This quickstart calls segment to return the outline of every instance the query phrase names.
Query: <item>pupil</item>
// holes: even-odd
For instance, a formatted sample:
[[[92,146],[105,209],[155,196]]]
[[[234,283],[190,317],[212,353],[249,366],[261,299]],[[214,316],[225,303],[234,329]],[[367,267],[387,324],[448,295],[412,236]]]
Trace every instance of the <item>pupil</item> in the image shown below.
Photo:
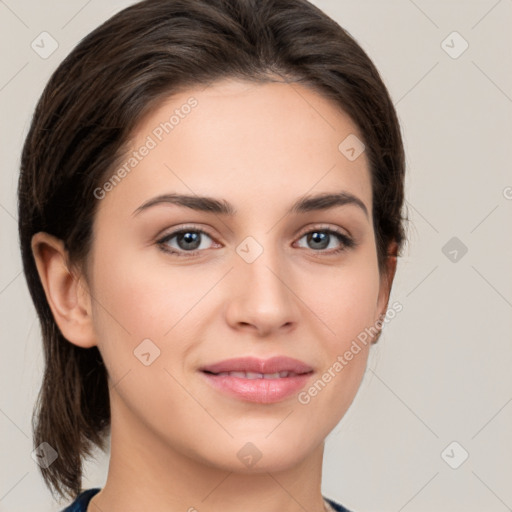
[[[324,249],[327,247],[328,243],[328,234],[319,232],[312,232],[309,236],[309,242],[313,241],[313,247],[316,248]],[[319,243],[320,247],[317,247]]]
[[[178,242],[180,246],[180,248],[185,249],[195,249],[201,244],[199,243],[198,243],[200,238],[198,233],[188,232],[184,233],[183,233],[178,236]],[[179,243],[180,240],[184,240],[186,244],[183,244]]]

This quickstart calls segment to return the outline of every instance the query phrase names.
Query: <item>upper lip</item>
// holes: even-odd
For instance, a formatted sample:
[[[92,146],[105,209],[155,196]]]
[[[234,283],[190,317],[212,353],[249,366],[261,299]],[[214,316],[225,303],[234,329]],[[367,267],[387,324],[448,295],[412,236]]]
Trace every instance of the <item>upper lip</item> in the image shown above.
[[[297,374],[307,373],[313,371],[313,368],[299,360],[285,356],[277,356],[266,359],[261,359],[253,357],[244,357],[229,359],[201,367],[200,370],[216,373],[236,371],[243,372],[252,372],[266,374],[271,374],[283,371],[293,372]]]

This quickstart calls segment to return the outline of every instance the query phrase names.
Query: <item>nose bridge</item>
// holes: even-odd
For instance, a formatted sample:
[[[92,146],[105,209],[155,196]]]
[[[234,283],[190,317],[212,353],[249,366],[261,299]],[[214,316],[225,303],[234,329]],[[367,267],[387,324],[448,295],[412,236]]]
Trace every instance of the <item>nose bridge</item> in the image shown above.
[[[236,250],[241,261],[237,262],[238,272],[239,278],[246,284],[242,288],[254,295],[258,294],[267,296],[267,300],[275,300],[278,298],[285,298],[285,287],[283,281],[286,275],[280,275],[284,266],[282,260],[283,256],[282,252],[271,235],[266,236],[260,235],[258,241],[254,237],[250,236],[240,243]]]
[[[236,291],[231,300],[231,321],[238,323],[251,324],[260,330],[268,331],[296,321],[297,315],[295,300],[288,283],[290,278],[282,250],[275,242],[273,237],[261,235],[257,241],[255,237],[247,237],[236,248],[237,256],[233,277],[237,282]]]

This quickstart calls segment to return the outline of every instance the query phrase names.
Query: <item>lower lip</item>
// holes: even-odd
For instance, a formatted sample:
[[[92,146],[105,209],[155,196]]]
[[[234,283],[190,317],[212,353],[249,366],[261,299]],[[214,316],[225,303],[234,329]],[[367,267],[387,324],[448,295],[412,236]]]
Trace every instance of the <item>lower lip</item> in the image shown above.
[[[202,373],[214,388],[247,401],[259,403],[275,403],[285,399],[297,393],[303,388],[313,372],[289,377],[270,379],[259,378],[257,379],[250,379],[227,376],[220,376],[204,372]]]

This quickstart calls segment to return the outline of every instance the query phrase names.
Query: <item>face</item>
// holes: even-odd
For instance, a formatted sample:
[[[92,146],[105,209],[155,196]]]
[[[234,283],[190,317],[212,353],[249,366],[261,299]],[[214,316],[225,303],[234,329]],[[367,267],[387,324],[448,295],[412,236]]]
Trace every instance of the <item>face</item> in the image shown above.
[[[142,121],[131,140],[131,147],[112,179],[97,189],[98,205],[88,269],[94,334],[109,374],[113,422],[139,442],[232,471],[245,471],[243,450],[259,458],[258,470],[280,470],[298,463],[315,450],[344,415],[355,396],[365,370],[370,342],[352,344],[385,310],[388,293],[379,274],[372,216],[372,192],[366,153],[350,160],[337,148],[348,135],[362,137],[354,123],[330,101],[302,86],[279,83],[255,84],[226,80],[202,89],[191,89],[170,98]],[[269,375],[286,367],[289,361],[247,368],[264,370],[267,378],[252,380],[253,374],[216,375],[225,367],[211,365],[242,356],[264,361],[276,357],[289,357],[304,364],[293,373],[280,377]],[[305,201],[321,194],[336,195],[337,200]],[[175,199],[182,194],[193,199]],[[203,196],[216,202],[199,201]]]

